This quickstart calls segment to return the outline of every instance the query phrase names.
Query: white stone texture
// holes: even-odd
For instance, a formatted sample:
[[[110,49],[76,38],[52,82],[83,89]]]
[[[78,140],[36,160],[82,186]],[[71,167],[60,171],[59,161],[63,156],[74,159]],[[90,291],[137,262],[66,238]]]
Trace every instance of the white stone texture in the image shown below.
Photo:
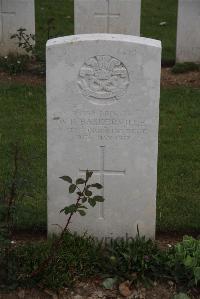
[[[15,34],[19,28],[24,28],[27,30],[27,34],[35,34],[35,13],[34,0],[0,0],[0,56],[6,55],[10,53],[14,53],[25,54],[26,52],[18,47],[16,39],[10,39],[11,35]]]
[[[200,0],[179,0],[178,9],[178,18],[177,35],[177,39],[176,60],[178,62],[200,62]]]
[[[74,0],[74,14],[75,30],[75,34],[102,33],[126,34],[131,35],[140,36],[140,26],[141,4],[141,0]]]
[[[68,184],[58,177],[69,174],[73,179],[83,176],[86,169],[94,170],[93,181],[101,183],[104,187],[101,193],[106,199],[104,203],[88,209],[87,216],[83,217],[74,215],[70,228],[81,233],[87,232],[100,238],[135,236],[138,224],[140,233],[153,238],[155,233],[156,201],[158,139],[161,51],[160,41],[137,37],[123,35],[103,34],[92,34],[65,37],[49,40],[47,44],[47,94],[48,176],[48,233],[59,232],[59,228],[56,224],[63,226],[67,218],[59,212],[65,206],[74,202],[74,195],[68,195]]]

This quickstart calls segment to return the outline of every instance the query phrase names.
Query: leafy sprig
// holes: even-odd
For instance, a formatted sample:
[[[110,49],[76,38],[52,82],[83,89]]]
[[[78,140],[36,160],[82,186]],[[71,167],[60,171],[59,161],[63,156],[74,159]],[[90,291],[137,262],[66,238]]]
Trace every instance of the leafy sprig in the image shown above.
[[[98,202],[103,202],[104,200],[103,196],[99,195],[94,195],[93,197],[93,189],[102,189],[103,187],[102,185],[98,183],[88,184],[89,179],[92,177],[93,172],[88,170],[87,169],[85,179],[81,178],[76,179],[75,183],[70,176],[65,176],[59,177],[64,181],[69,183],[69,193],[71,194],[76,192],[78,196],[77,203],[63,208],[60,212],[64,212],[66,215],[71,214],[77,213],[78,212],[81,216],[85,216],[86,214],[85,210],[89,209],[82,203],[89,203],[90,206],[94,207],[97,203]]]

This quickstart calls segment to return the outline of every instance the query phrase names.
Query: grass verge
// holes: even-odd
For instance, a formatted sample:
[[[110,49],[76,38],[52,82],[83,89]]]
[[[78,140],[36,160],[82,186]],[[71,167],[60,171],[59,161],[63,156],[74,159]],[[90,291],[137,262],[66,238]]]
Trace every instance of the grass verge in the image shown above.
[[[40,229],[46,227],[46,128],[45,124],[46,120],[45,111],[45,91],[43,87],[32,87],[13,84],[2,84],[0,86],[0,102],[1,106],[0,115],[0,178],[1,184],[9,185],[13,161],[12,152],[12,148],[13,144],[18,143],[20,147],[20,177],[24,182],[22,192],[25,194],[24,199],[18,205],[15,219],[16,227],[24,229]]]

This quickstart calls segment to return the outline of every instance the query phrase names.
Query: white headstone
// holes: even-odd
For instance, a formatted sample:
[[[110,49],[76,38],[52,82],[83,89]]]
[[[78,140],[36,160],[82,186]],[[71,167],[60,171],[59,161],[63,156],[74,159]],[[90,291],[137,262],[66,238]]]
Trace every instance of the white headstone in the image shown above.
[[[178,9],[178,17],[177,38],[176,61],[179,62],[200,62],[200,0],[179,0]]]
[[[75,34],[100,33],[105,33],[124,34],[140,36],[140,26],[141,4],[141,0],[74,0],[74,12]]]
[[[34,0],[0,0],[0,55],[6,55],[10,53],[27,53],[17,46],[17,40],[9,38],[16,33],[19,28],[25,28],[27,34],[35,34],[35,15]]]
[[[71,224],[70,228],[80,233],[86,231],[98,237],[116,237],[135,236],[138,224],[140,233],[153,238],[155,233],[156,201],[158,137],[161,54],[161,45],[160,41],[137,37],[123,35],[101,34],[90,34],[65,37],[49,40],[47,44],[47,95],[48,175],[48,232],[58,232],[60,227],[55,224],[63,226],[67,218],[59,212],[63,207],[74,202],[74,196],[68,195],[68,184],[58,178],[66,174],[74,178],[83,177],[86,169],[94,171],[93,181],[102,183],[104,188],[101,192],[106,199],[104,203],[88,210],[87,216],[83,217],[75,215]]]

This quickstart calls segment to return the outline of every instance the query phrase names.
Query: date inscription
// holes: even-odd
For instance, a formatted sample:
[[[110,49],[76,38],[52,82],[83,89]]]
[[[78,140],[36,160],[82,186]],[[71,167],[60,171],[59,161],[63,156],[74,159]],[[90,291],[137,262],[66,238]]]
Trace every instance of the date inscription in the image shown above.
[[[119,140],[131,140],[132,138],[144,136],[148,130],[144,120],[136,119],[132,119],[128,112],[123,111],[119,112],[113,111],[79,111],[78,109],[73,111],[72,117],[66,119],[65,117],[55,118],[57,124],[61,130],[67,130],[70,136],[76,139],[83,140],[102,140],[106,141]]]

